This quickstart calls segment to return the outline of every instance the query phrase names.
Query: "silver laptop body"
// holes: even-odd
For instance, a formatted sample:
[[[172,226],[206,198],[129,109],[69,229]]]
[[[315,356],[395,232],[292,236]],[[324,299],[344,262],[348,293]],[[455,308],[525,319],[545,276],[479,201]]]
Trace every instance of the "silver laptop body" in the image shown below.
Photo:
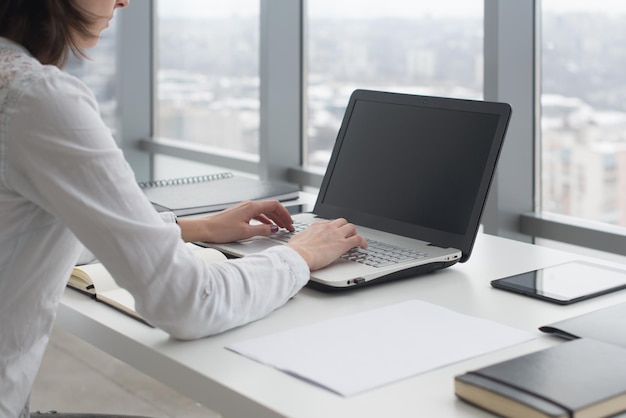
[[[370,248],[349,253],[325,268],[311,273],[310,286],[325,289],[346,289],[411,276],[444,268],[467,260],[470,256],[511,113],[510,105],[503,103],[423,96],[356,89],[351,96],[344,117],[313,211],[294,215],[294,222],[300,227],[324,219],[343,217],[357,226],[359,233],[370,241]],[[200,244],[219,249],[230,256],[241,257],[286,242],[290,234],[285,230],[270,237],[259,237],[228,244]]]

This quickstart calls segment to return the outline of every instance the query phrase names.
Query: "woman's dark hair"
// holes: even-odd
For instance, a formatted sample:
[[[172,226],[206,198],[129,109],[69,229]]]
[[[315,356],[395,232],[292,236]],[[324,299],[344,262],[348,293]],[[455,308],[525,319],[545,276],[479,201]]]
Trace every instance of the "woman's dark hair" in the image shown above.
[[[71,0],[0,0],[0,36],[7,38],[22,45],[36,58],[43,64],[50,64],[62,67],[68,61],[70,50],[77,58],[84,58],[85,54],[77,45],[75,36],[94,36],[88,29],[93,19],[87,12],[80,8]]]

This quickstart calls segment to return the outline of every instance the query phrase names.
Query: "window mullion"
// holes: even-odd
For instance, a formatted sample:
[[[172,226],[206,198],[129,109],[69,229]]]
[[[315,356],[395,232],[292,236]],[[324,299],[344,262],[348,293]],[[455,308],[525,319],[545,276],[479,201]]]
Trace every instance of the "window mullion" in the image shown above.
[[[277,180],[287,180],[289,168],[301,166],[302,155],[302,117],[303,41],[303,0],[261,0],[260,23],[261,36],[260,41],[260,110],[260,170],[259,175],[263,178]]]
[[[513,111],[506,138],[483,221],[485,232],[529,242],[529,237],[520,233],[520,215],[534,210],[535,146],[535,120],[537,89],[536,84],[537,79],[535,38],[536,32],[536,0],[503,2],[498,0],[485,0],[485,75],[484,84],[486,100],[501,101],[510,103]]]
[[[117,140],[124,152],[125,157],[132,167],[138,180],[144,181],[151,179],[151,155],[140,150],[138,144],[141,138],[152,137],[153,85],[153,64],[152,59],[154,46],[152,37],[153,29],[153,2],[135,2],[122,13],[119,13],[117,75],[118,118],[119,122]]]

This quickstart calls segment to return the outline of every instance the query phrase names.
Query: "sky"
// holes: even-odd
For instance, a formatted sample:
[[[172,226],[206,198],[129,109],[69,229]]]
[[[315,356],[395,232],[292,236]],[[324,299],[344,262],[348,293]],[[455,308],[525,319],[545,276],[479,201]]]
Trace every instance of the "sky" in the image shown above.
[[[438,16],[463,16],[480,17],[483,13],[483,0],[308,0],[309,15],[313,17],[355,17],[362,18],[388,16],[416,17],[425,15]],[[160,16],[179,17],[215,17],[230,16],[234,14],[243,15],[258,15],[260,0],[158,0],[158,7]],[[564,12],[577,11],[588,11],[618,13],[622,14],[626,13],[626,1],[622,0],[541,0],[543,10]],[[527,0],[497,0],[501,1],[529,1]]]

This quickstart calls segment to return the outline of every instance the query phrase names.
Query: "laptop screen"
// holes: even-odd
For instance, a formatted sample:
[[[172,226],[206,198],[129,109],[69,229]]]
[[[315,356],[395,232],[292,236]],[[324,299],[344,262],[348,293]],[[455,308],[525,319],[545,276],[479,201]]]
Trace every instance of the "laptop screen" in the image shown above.
[[[430,97],[358,90],[351,97],[315,208],[315,214],[331,218],[342,216],[354,223],[430,242],[438,246],[458,248],[469,255],[475,237],[509,116],[510,106],[498,103]]]

